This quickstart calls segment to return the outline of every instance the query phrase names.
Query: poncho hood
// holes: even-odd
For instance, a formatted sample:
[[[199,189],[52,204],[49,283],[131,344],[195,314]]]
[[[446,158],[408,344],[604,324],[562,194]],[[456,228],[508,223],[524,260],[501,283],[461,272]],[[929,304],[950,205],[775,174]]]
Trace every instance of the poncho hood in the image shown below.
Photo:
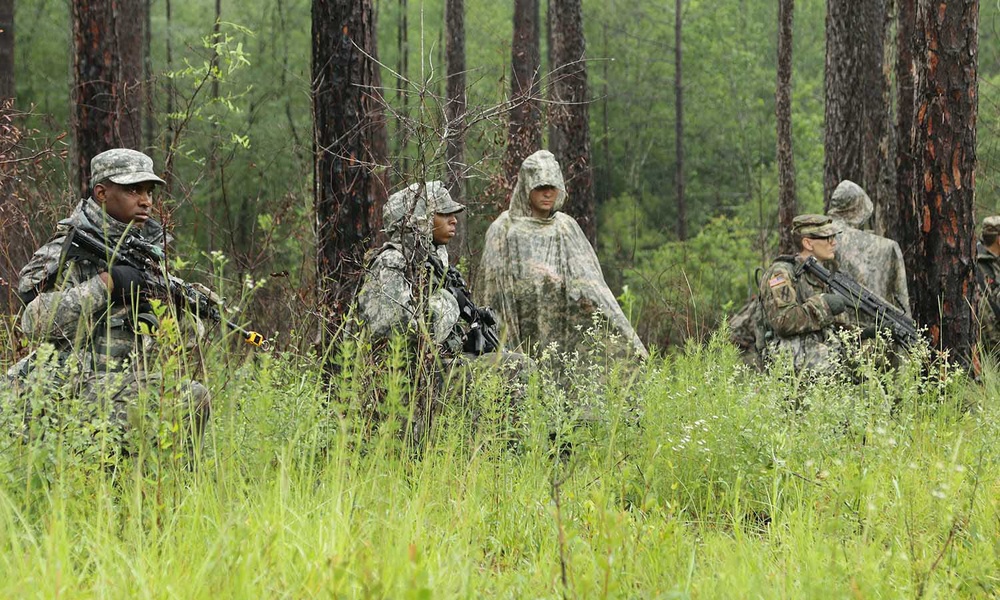
[[[862,188],[852,181],[844,180],[835,189],[831,197],[828,215],[844,221],[848,225],[855,228],[860,228],[872,216],[874,209],[873,204],[870,198]]]
[[[540,150],[527,157],[522,163],[511,199],[509,210],[512,217],[532,217],[532,213],[529,196],[531,190],[541,186],[552,186],[558,189],[558,194],[549,218],[562,208],[567,195],[560,165],[553,154],[546,150]]]

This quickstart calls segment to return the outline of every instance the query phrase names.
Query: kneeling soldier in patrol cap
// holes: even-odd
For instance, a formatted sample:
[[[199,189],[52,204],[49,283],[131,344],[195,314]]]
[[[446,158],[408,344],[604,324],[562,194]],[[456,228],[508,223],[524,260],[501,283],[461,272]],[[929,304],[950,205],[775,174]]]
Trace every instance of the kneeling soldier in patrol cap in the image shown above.
[[[978,313],[980,324],[980,337],[983,350],[1000,360],[1000,216],[988,216],[983,221],[981,232],[981,241],[977,245],[976,272],[980,298]]]
[[[156,435],[148,429],[148,417],[155,414],[173,419],[173,423],[187,425],[171,429],[200,433],[208,417],[210,403],[208,389],[195,381],[165,378],[144,369],[157,343],[140,325],[143,310],[149,310],[147,276],[137,268],[72,252],[72,234],[78,231],[102,241],[108,248],[116,248],[131,236],[162,249],[169,237],[152,215],[154,187],[165,182],[154,173],[152,159],[139,151],[119,148],[100,153],[91,160],[91,198],[82,199],[68,218],[60,221],[52,238],[36,252],[19,274],[18,293],[22,303],[21,329],[37,345],[46,344],[47,352],[35,352],[16,364],[8,373],[22,397],[31,380],[42,384],[46,396],[82,399],[91,417],[106,418],[118,435],[144,428],[136,435]],[[190,323],[200,332],[201,323]]]
[[[825,285],[797,268],[810,256],[822,261],[832,260],[835,255],[838,228],[828,216],[807,214],[795,217],[793,221],[793,241],[801,250],[796,256],[779,256],[763,275],[760,285],[760,330],[756,338],[767,363],[782,355],[790,356],[796,373],[806,370],[817,372],[830,372],[836,368],[842,351],[841,342],[833,333],[834,324],[848,324],[847,315],[848,301],[840,295],[829,293]]]

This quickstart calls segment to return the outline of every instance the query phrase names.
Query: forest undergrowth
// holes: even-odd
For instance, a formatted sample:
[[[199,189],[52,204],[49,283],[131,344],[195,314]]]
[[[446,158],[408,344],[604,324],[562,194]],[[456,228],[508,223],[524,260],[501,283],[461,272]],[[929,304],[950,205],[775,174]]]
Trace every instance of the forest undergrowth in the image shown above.
[[[419,443],[407,436],[410,398],[428,397],[397,346],[379,369],[364,342],[342,342],[327,357],[280,352],[244,354],[220,342],[204,351],[204,374],[213,394],[213,414],[201,450],[192,454],[171,444],[137,444],[123,457],[100,425],[79,416],[79,407],[32,396],[34,419],[49,419],[46,435],[24,420],[8,389],[0,393],[0,597],[200,598],[455,597],[647,598],[978,597],[1000,594],[996,540],[1000,539],[1000,422],[995,405],[1000,379],[990,365],[978,384],[946,368],[922,369],[912,364],[887,373],[862,354],[850,381],[831,378],[805,382],[781,373],[763,375],[747,369],[721,332],[708,343],[636,364],[600,360],[600,354],[561,357],[550,348],[512,411],[502,379],[487,375],[448,401]],[[365,408],[380,397],[378,413]],[[167,375],[181,363],[164,363]]]

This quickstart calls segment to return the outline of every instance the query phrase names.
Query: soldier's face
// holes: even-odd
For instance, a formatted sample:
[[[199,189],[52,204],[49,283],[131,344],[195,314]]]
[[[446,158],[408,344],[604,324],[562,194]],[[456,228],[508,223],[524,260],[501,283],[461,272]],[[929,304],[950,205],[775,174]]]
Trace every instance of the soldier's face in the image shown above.
[[[558,189],[553,186],[540,186],[531,190],[529,194],[529,200],[533,216],[537,218],[547,218],[550,216],[556,200],[558,196]]]
[[[447,245],[456,234],[457,222],[457,213],[445,214],[435,213],[433,220],[433,228],[432,232],[434,245]]]
[[[836,244],[836,236],[832,236],[827,238],[807,238],[807,241],[810,242],[812,255],[821,261],[831,260],[835,258]]]
[[[94,186],[94,199],[103,206],[106,212],[115,219],[123,223],[134,223],[139,226],[145,223],[150,217],[152,206],[153,191],[155,186],[154,182],[142,182],[134,184],[124,185],[116,184],[110,181],[105,181]]]

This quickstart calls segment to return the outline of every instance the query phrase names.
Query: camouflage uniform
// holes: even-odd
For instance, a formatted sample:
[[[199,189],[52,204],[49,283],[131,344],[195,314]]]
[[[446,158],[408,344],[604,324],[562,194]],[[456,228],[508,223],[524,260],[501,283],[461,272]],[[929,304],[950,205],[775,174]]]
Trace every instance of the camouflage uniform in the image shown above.
[[[594,326],[594,318],[598,317],[597,326],[615,335],[604,337],[614,354],[647,356],[647,352],[605,281],[596,253],[575,220],[560,210],[567,196],[560,167],[552,153],[542,149],[526,158],[522,164],[509,206],[488,228],[480,269],[481,289],[486,303],[497,309],[500,321],[504,326],[507,345],[524,350],[543,349],[555,342],[563,352],[579,351],[582,357],[586,355],[587,330]],[[543,186],[554,186],[559,193],[548,218],[533,217],[530,201],[530,191]]]
[[[381,247],[367,269],[364,281],[358,296],[359,315],[375,339],[387,339],[394,332],[425,332],[441,350],[453,355],[461,350],[463,334],[460,324],[459,306],[456,298],[435,279],[427,263],[428,257],[434,253],[444,266],[449,264],[447,246],[434,246],[432,239],[432,221],[434,213],[452,213],[465,209],[462,205],[454,201],[440,181],[432,181],[422,185],[414,184],[392,195],[385,204],[383,221],[389,241]]]
[[[430,340],[435,352],[421,356],[432,359],[428,371],[433,373],[433,384],[458,395],[480,368],[498,369],[509,386],[513,405],[523,394],[533,364],[523,355],[507,352],[494,352],[478,356],[461,352],[466,337],[465,322],[461,320],[458,301],[435,274],[428,260],[433,255],[445,266],[450,264],[446,246],[433,244],[433,214],[450,214],[464,210],[464,206],[454,201],[441,181],[432,181],[421,184],[413,184],[389,197],[384,209],[383,223],[389,239],[370,261],[357,300],[359,318],[376,342],[386,342],[394,333],[406,335],[411,341]],[[435,394],[433,402],[415,406],[410,432],[413,440],[419,442],[445,400]],[[377,398],[371,409],[378,410],[380,402]]]
[[[1000,257],[992,252],[982,243],[977,243],[976,272],[980,295],[978,310],[981,344],[986,351],[996,356],[1000,355],[1000,290]],[[992,235],[1000,235],[1000,216],[992,216],[984,219],[981,233]]]
[[[846,319],[834,314],[830,304],[823,294],[829,291],[824,284],[808,274],[800,273],[801,256],[784,256],[777,259],[765,272],[761,280],[759,292],[760,303],[759,330],[756,341],[767,362],[775,360],[779,355],[790,356],[795,371],[829,372],[836,369],[842,354],[842,343],[834,334],[834,324],[847,324]],[[828,218],[815,215],[803,215],[795,218],[798,232],[819,237],[837,234],[837,229]]]
[[[851,181],[845,180],[840,183],[832,194],[828,214],[841,232],[838,236],[835,263],[832,267],[848,275],[858,283],[910,315],[910,309],[905,268],[901,251],[897,242],[860,229],[873,213],[873,203],[861,187]]]
[[[92,197],[79,202],[70,217],[59,222],[55,235],[37,251],[19,274],[18,292],[24,306],[21,317],[21,329],[31,340],[51,345],[54,350],[53,364],[38,365],[33,353],[12,367],[8,374],[18,388],[23,388],[28,374],[35,380],[43,379],[52,391],[61,388],[92,403],[95,415],[99,408],[108,411],[114,424],[125,430],[138,425],[139,414],[135,409],[140,391],[157,394],[163,383],[159,375],[144,371],[145,360],[154,350],[156,343],[152,336],[138,334],[135,308],[111,301],[108,287],[98,276],[103,269],[91,261],[75,257],[63,258],[64,241],[70,229],[79,229],[107,242],[112,249],[124,236],[137,236],[162,247],[169,239],[158,222],[150,218],[140,227],[115,220]],[[135,150],[115,149],[96,155],[92,162],[92,186],[106,180],[125,185],[146,181],[163,182],[152,173],[152,160]],[[195,381],[178,381],[174,390],[175,402],[169,407],[161,405],[160,410],[175,409],[193,415],[193,426],[202,429],[209,412],[209,394],[205,387]]]

